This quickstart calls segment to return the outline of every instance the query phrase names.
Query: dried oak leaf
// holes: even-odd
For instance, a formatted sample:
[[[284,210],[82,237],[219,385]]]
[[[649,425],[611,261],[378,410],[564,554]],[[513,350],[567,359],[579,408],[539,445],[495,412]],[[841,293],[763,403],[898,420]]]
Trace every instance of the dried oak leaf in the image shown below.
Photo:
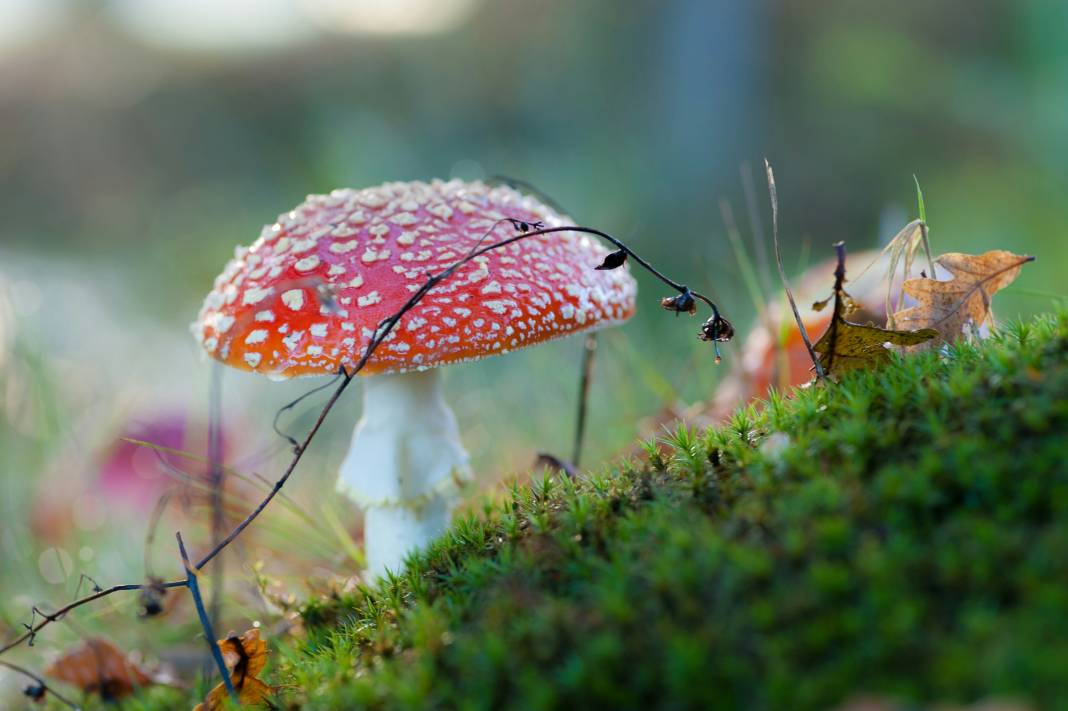
[[[89,638],[79,645],[69,650],[59,657],[45,670],[45,674],[55,679],[67,682],[88,693],[99,693],[104,700],[117,700],[132,694],[136,689],[163,681],[140,667],[112,643],[102,638]]]
[[[905,281],[902,286],[903,294],[915,300],[917,305],[896,312],[893,316],[893,323],[911,328],[934,328],[942,341],[950,341],[975,332],[991,317],[990,305],[993,294],[1011,283],[1017,276],[1023,264],[1034,260],[1033,256],[1019,255],[1003,250],[996,250],[979,255],[947,253],[934,260],[954,276],[950,281],[939,281],[929,278],[918,278]]]
[[[245,706],[261,704],[275,689],[258,678],[266,665],[268,649],[267,641],[260,639],[258,627],[247,631],[240,637],[231,636],[218,642],[225,663],[230,673],[233,684],[238,693],[240,705]],[[197,705],[192,711],[219,711],[225,709],[229,696],[224,683],[220,683],[210,691],[204,702]]]

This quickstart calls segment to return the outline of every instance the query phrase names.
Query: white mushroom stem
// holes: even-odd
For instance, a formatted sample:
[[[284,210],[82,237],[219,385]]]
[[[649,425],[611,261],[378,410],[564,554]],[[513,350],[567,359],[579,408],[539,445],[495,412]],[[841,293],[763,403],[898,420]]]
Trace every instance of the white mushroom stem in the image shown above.
[[[440,370],[371,376],[365,380],[363,415],[355,427],[350,449],[341,467],[338,488],[365,509],[365,548],[369,574],[372,579],[383,575],[386,570],[399,571],[408,553],[422,547],[445,530],[461,483],[470,477],[469,458],[460,441],[456,418],[442,397]]]

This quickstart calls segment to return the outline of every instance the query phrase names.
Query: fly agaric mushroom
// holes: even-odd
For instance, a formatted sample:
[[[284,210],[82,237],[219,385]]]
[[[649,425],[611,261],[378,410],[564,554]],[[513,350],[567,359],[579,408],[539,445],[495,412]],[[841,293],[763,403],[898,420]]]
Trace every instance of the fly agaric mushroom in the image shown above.
[[[470,477],[468,456],[460,442],[457,421],[442,397],[438,366],[496,355],[574,333],[621,322],[633,315],[636,285],[626,268],[597,271],[609,251],[585,234],[563,232],[531,236],[476,257],[438,284],[400,319],[359,373],[369,376],[364,389],[364,408],[340,471],[339,488],[365,509],[365,550],[371,576],[398,569],[406,554],[445,530],[460,485]],[[278,379],[334,373],[357,364],[382,321],[396,314],[433,273],[440,273],[479,246],[542,226],[549,228],[569,224],[562,215],[511,188],[474,182],[390,183],[363,190],[337,189],[329,195],[315,195],[265,228],[251,248],[238,248],[207,298],[192,330],[208,354],[228,365]]]

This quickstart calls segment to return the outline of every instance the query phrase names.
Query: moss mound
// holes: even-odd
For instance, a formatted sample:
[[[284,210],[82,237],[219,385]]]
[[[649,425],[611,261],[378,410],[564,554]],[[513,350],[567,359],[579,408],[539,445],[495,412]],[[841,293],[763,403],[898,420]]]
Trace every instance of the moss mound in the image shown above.
[[[642,462],[628,461],[572,481],[559,475],[522,489],[478,518],[465,519],[381,591],[306,606],[307,639],[274,657],[275,680],[292,685],[282,702],[309,708],[828,708],[859,694],[886,695],[904,703],[967,702],[1007,694],[1051,709],[1068,704],[1068,315],[1013,326],[980,346],[963,346],[898,360],[876,372],[852,374],[842,382],[739,412],[727,427],[700,433],[678,429]]]

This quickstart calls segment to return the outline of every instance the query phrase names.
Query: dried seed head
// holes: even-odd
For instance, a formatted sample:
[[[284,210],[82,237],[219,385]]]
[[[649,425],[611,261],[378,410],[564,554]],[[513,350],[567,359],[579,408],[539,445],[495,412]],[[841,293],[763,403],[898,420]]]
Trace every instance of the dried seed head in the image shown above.
[[[661,306],[666,310],[675,312],[677,314],[682,313],[695,314],[697,309],[696,303],[694,298],[689,290],[686,290],[675,296],[661,298]]]
[[[728,342],[734,337],[734,329],[731,323],[717,314],[715,314],[703,324],[699,336],[702,341],[721,342]]]

